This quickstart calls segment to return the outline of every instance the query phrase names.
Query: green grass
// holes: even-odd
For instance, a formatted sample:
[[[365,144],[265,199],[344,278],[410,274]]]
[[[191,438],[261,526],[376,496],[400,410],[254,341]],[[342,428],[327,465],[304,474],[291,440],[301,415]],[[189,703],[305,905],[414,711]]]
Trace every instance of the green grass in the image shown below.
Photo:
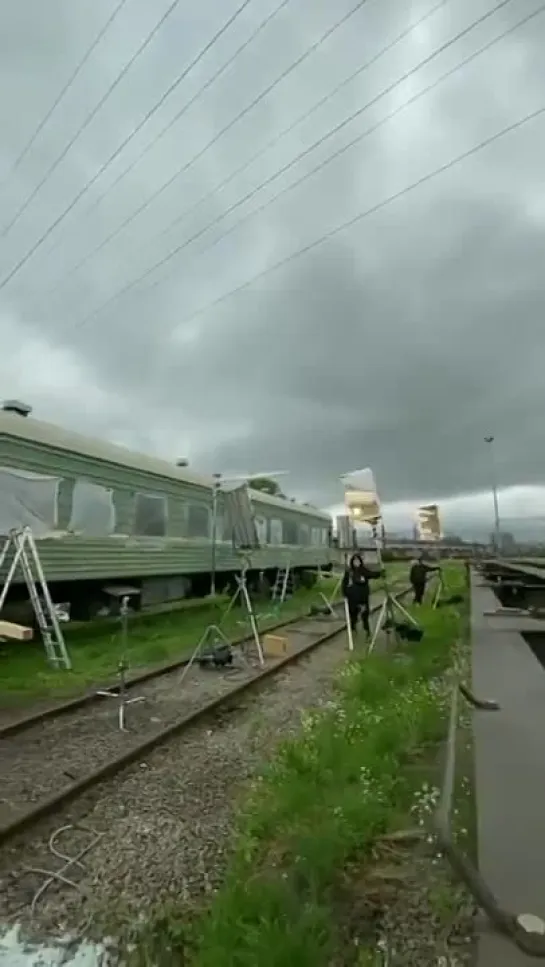
[[[300,734],[281,743],[276,758],[257,777],[239,813],[234,847],[224,884],[203,917],[197,917],[189,927],[175,909],[163,910],[157,922],[149,924],[140,936],[134,956],[135,963],[149,965],[184,964],[193,967],[329,967],[334,963],[373,963],[374,954],[363,947],[360,960],[338,958],[346,939],[340,904],[345,869],[367,860],[379,835],[405,824],[415,794],[415,777],[407,766],[426,749],[436,748],[445,731],[447,691],[440,685],[442,673],[451,666],[455,644],[463,630],[464,619],[456,608],[442,608],[434,612],[428,606],[419,613],[426,633],[422,642],[394,655],[348,660],[337,682],[335,698],[324,711],[304,714]],[[464,590],[464,570],[455,566],[443,569],[451,592]]]
[[[104,619],[89,625],[67,626],[65,636],[73,666],[71,671],[55,669],[48,665],[39,635],[32,644],[16,642],[0,644],[0,702],[4,707],[18,706],[46,699],[71,697],[94,685],[107,683],[115,678],[118,664],[123,652],[119,621]],[[219,595],[214,604],[202,599],[185,602],[181,607],[162,614],[137,614],[129,620],[129,646],[125,654],[132,672],[149,668],[190,655],[208,624],[219,623],[230,599]],[[279,609],[274,609],[270,601],[258,600],[254,602],[257,613],[272,615],[259,621],[260,630],[265,630],[272,625],[307,612],[313,604],[321,605],[318,590],[328,595],[332,593],[337,581],[335,577],[324,575],[320,584],[311,590],[300,590]],[[228,637],[238,638],[250,633],[247,623],[240,624],[244,616],[242,608],[236,607],[221,627]],[[390,572],[393,578],[399,578],[399,570]]]
[[[0,645],[0,695],[3,706],[25,703],[32,700],[77,694],[87,687],[114,679],[123,647],[119,623],[113,625],[109,622],[106,629],[97,624],[94,628],[67,630],[66,639],[73,665],[71,672],[48,666],[41,641]],[[191,602],[189,607],[158,615],[136,616],[129,621],[129,645],[126,654],[132,672],[190,655],[208,625],[220,622],[229,600],[221,596],[215,604],[204,602]],[[307,612],[313,603],[320,604],[317,589],[299,591],[268,619],[260,620],[260,628],[264,630],[274,624]],[[236,606],[221,627],[228,637],[241,637],[249,633],[242,608]],[[270,601],[255,601],[256,612],[264,614],[274,612]],[[324,577],[319,587],[326,595],[335,585],[335,579]]]
[[[100,627],[97,633],[90,632],[88,637],[82,637],[80,629],[72,642],[69,631],[66,638],[74,668],[69,672],[52,668],[46,663],[41,643],[35,642],[32,646],[10,645],[4,652],[2,663],[2,690],[15,696],[36,697],[54,694],[69,694],[91,684],[114,678],[123,647],[119,626],[105,635]],[[216,604],[206,604],[202,607],[177,610],[165,615],[154,616],[152,620],[133,619],[129,626],[129,644],[126,655],[132,670],[160,664],[190,654],[206,627],[211,624],[220,622],[228,601],[221,597]],[[259,622],[262,628],[307,610],[316,597],[316,592],[299,591],[282,608],[276,617]],[[240,637],[248,632],[242,609],[236,607],[221,625],[227,636]],[[263,611],[267,610],[267,603],[263,601]]]

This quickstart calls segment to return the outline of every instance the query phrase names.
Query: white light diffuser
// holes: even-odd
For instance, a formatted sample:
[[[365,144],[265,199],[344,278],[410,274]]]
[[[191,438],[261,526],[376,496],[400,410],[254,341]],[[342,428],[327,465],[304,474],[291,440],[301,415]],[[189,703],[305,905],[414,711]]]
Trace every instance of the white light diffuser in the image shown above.
[[[369,467],[346,474],[341,477],[345,492],[345,507],[351,519],[356,523],[374,524],[381,516],[381,509],[373,472]]]
[[[429,505],[423,505],[418,508],[417,515],[417,526],[419,539],[425,541],[436,541],[441,540],[443,535],[441,525],[439,509],[438,504],[431,504]]]

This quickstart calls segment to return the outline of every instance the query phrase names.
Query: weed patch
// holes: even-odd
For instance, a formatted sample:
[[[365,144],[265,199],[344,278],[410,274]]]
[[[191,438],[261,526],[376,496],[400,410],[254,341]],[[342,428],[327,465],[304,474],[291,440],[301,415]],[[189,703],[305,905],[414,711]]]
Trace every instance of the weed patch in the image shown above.
[[[420,789],[428,806],[434,802],[433,785],[422,781],[445,733],[448,697],[443,674],[452,667],[456,647],[464,630],[465,604],[455,607],[425,608],[418,613],[425,632],[422,642],[392,654],[349,659],[338,678],[333,700],[319,712],[303,714],[300,733],[281,744],[275,757],[255,780],[239,813],[233,852],[225,881],[209,908],[190,924],[177,922],[175,909],[169,912],[167,934],[177,939],[163,955],[156,928],[150,924],[136,952],[138,963],[176,963],[202,967],[326,967],[376,963],[376,943],[386,896],[396,896],[408,873],[397,860],[405,845],[388,846],[390,835],[411,821],[419,828],[425,823],[422,808],[415,812],[415,789]],[[444,569],[450,591],[465,592],[464,569],[454,566]],[[146,956],[151,937],[153,941],[153,960]],[[437,895],[436,904],[448,907],[447,899]]]

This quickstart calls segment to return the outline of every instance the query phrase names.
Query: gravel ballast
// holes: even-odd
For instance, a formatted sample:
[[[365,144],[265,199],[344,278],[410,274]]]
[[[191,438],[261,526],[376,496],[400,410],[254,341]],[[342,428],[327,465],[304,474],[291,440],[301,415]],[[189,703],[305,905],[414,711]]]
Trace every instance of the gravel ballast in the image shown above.
[[[126,723],[130,732],[122,732],[117,728],[118,700],[107,697],[58,717],[46,719],[20,733],[0,739],[0,773],[2,780],[0,795],[0,825],[8,823],[20,813],[75,782],[186,716],[227,693],[240,684],[251,679],[260,671],[253,647],[247,646],[245,662],[239,649],[235,649],[235,663],[231,669],[223,671],[203,671],[195,664],[185,676],[183,667],[149,680],[128,693],[129,699],[140,696],[144,699],[126,708]],[[335,628],[335,623],[299,620],[278,632],[288,639],[290,653],[298,652],[311,641],[308,631],[316,638]],[[266,661],[266,667],[273,665],[274,661]]]
[[[247,695],[237,707],[170,741],[141,762],[83,796],[49,821],[45,821],[0,851],[0,920],[15,919],[29,924],[29,906],[45,875],[25,872],[25,867],[59,871],[64,861],[51,855],[47,844],[52,832],[69,823],[83,824],[102,837],[83,859],[83,869],[73,867],[64,874],[79,885],[77,890],[66,884],[52,884],[37,904],[32,926],[40,935],[56,935],[79,930],[100,937],[104,929],[143,918],[158,902],[172,898],[191,907],[218,885],[222,878],[236,803],[244,787],[259,766],[271,756],[280,740],[300,727],[301,712],[330,699],[335,671],[347,656],[346,635],[341,634],[274,678],[257,693]],[[59,851],[74,857],[90,841],[92,834],[68,830],[56,844]]]

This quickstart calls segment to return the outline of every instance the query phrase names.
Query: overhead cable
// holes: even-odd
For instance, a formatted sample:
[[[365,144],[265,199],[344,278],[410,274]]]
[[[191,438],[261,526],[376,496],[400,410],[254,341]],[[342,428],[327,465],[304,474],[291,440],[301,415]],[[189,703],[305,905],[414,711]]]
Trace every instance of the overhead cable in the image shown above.
[[[266,144],[232,172],[216,186],[178,215],[150,239],[146,239],[145,245],[154,244],[178,224],[183,221],[206,201],[214,196],[225,187],[237,176],[249,168],[252,164],[280,141],[284,136],[309,118],[320,107],[335,96],[345,86],[373,65],[431,16],[452,0],[441,0],[432,9],[400,34],[392,41],[329,92],[311,107],[270,139]],[[57,281],[43,293],[40,293],[40,298],[50,295],[62,285],[91,259],[108,242],[102,241],[98,247],[87,253],[59,277]],[[217,219],[220,220],[233,209],[231,207],[226,213],[222,213]],[[214,225],[215,221],[209,225],[203,231]],[[200,232],[189,241],[199,236]],[[106,197],[107,191],[102,197]]]
[[[202,149],[180,168],[165,182],[157,189],[112,232],[100,244],[92,253],[93,255],[111,241],[144,211],[176,181],[178,177],[190,168],[228,131],[245,116],[276,87],[282,81],[297,68],[337,30],[369,0],[359,0],[349,12],[345,14],[316,41],[255,98],[213,137]],[[16,264],[0,282],[0,290],[5,287],[36,252],[50,232],[49,228]]]
[[[2,183],[3,188],[5,183],[16,171],[34,144],[40,134],[47,124],[57,108],[74,84],[77,78],[127,2],[129,0],[120,0],[90,45],[54,101],[33,132],[30,138],[12,164]]]
[[[149,45],[179,4],[180,0],[173,0],[169,7],[119,73],[95,106],[85,119],[61,152],[49,167],[40,181],[17,210],[9,222],[2,231],[0,238],[4,238],[15,225],[48,180],[68,154],[72,147],[87,128],[139,57]]]
[[[413,68],[352,115],[344,120],[267,179],[260,187],[261,188],[270,183],[290,168],[298,161],[339,131],[348,123],[370,106],[389,93],[427,64],[441,54],[498,10],[513,0],[502,0],[502,2],[460,31],[421,61]],[[101,313],[120,298],[145,281],[158,269],[165,265],[172,259],[186,246],[186,241],[157,261],[137,277],[126,284],[120,289],[109,297],[76,325],[83,325]],[[312,171],[304,175],[298,183],[304,180],[330,160],[326,159],[322,164]],[[482,50],[468,57],[467,63],[483,51]],[[371,133],[369,130],[356,139],[354,143]],[[502,38],[499,37],[485,46],[490,46]],[[342,153],[343,148],[336,153],[334,157]],[[463,61],[456,69],[466,65]],[[399,111],[392,112],[392,117]],[[386,122],[382,119],[379,125]],[[446,76],[455,71],[449,71]],[[346,149],[353,145],[349,144]],[[435,82],[431,87],[436,86]]]
[[[159,142],[164,135],[169,131],[219,78],[255,40],[258,36],[269,24],[292,0],[282,0],[257,26],[249,36],[185,103],[168,122],[143,149],[116,177],[102,194],[98,195],[80,215],[78,225],[80,229],[82,219],[87,218],[118,185]],[[182,73],[162,96],[160,100],[131,133],[116,149],[82,188],[66,208],[49,227],[43,241],[53,232],[80,200],[96,182],[178,85],[187,75],[210,47],[221,36],[219,31],[207,46]],[[245,2],[223,27],[222,34],[247,4]],[[64,238],[61,234],[60,239],[47,251],[48,256],[64,243]]]

